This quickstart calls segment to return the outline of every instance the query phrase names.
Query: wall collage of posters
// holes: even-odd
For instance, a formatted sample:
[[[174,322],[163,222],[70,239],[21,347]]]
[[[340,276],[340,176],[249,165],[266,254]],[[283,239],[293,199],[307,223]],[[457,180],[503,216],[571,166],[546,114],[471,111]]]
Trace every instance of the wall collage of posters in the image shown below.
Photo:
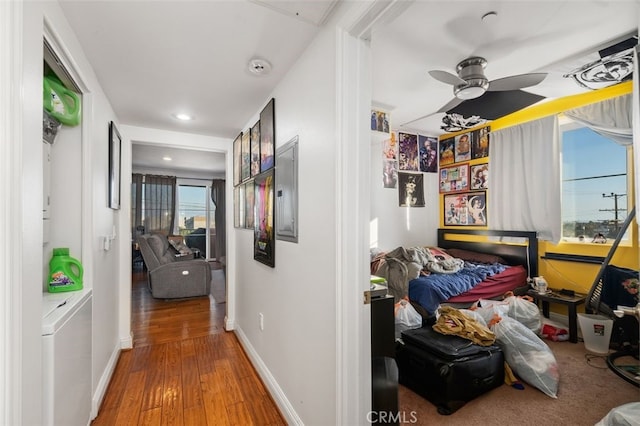
[[[383,167],[383,188],[398,189],[399,207],[425,207],[423,173],[439,173],[439,191],[443,198],[444,210],[443,214],[445,226],[487,226],[486,199],[486,191],[488,187],[488,159],[490,134],[490,126],[485,127],[438,141],[438,138],[409,133],[390,131],[389,114],[384,111],[371,110],[371,130],[389,134],[389,138],[384,140],[382,145]]]
[[[275,125],[275,99],[272,98],[261,112],[259,120],[249,129],[239,134],[233,142],[234,186],[234,224],[235,228],[254,229],[254,259],[271,267],[275,267],[274,212]]]

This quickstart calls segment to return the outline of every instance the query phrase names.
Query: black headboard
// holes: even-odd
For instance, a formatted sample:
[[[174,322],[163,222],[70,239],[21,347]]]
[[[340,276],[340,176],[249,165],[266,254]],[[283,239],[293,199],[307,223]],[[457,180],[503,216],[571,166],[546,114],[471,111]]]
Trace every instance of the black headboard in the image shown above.
[[[437,235],[438,239],[438,247],[445,248],[455,248],[499,255],[512,265],[523,265],[528,271],[528,277],[538,276],[538,241],[536,232],[466,229],[450,228],[444,229],[440,228]],[[469,236],[484,236],[489,238],[483,238],[478,241],[469,240]]]

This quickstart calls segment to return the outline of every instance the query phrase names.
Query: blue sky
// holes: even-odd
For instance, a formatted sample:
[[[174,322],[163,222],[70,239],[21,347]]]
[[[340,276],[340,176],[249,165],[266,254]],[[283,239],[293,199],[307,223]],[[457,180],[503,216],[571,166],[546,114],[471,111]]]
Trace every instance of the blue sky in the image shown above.
[[[563,196],[563,221],[588,220],[598,221],[603,220],[612,220],[616,217],[613,211],[605,212],[599,210],[603,209],[614,209],[614,198],[604,198],[601,194],[626,194],[626,176],[574,181],[565,181],[569,179],[620,174],[626,173],[626,148],[607,139],[586,128],[580,128],[575,130],[565,131],[563,135]],[[622,207],[624,211],[619,212],[619,219],[623,221],[626,216],[627,197],[618,197],[618,208]]]

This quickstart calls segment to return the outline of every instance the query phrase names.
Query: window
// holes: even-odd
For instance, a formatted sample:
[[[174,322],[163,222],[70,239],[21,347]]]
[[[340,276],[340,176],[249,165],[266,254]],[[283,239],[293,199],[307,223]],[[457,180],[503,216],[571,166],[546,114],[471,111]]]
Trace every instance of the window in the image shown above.
[[[628,213],[627,162],[627,148],[595,132],[589,128],[565,118],[561,122],[562,146],[562,207],[563,241],[603,242],[601,235],[609,242],[613,242]],[[629,238],[627,232],[624,239]]]
[[[210,196],[210,189],[208,186],[178,185],[178,222],[177,220],[178,234],[184,236],[186,245],[190,247],[199,249],[202,255],[208,259],[215,258],[215,248],[214,244],[215,230],[215,221],[214,214],[215,208]]]

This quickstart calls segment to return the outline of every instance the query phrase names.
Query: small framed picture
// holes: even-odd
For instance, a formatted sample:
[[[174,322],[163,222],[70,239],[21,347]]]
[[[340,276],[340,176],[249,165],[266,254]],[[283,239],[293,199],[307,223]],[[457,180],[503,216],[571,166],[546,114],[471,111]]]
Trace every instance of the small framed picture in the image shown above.
[[[121,136],[112,120],[109,124],[109,207],[116,210],[120,209],[120,204],[121,200],[120,196],[121,176]]]
[[[251,145],[250,150],[251,154],[250,163],[250,176],[253,177],[260,173],[260,123],[259,121],[251,128],[250,145]]]
[[[242,152],[241,142],[243,133],[241,132],[235,139],[233,143],[233,183],[235,187],[241,183],[242,164],[241,160]]]
[[[467,191],[469,190],[469,167],[468,163],[458,165],[440,168],[440,193],[445,193]]]
[[[487,226],[486,205],[486,191],[474,192],[444,195],[444,226]]]
[[[260,171],[261,173],[274,167],[275,163],[275,100],[273,97],[260,113],[260,136]]]
[[[411,173],[399,172],[398,175],[399,201],[399,207],[425,207],[424,188],[424,175],[421,173]]]
[[[487,162],[482,164],[479,164],[470,166],[470,190],[481,190],[488,189],[488,170],[489,166]]]
[[[250,155],[251,157],[250,148],[250,140],[251,136],[249,131],[243,133],[241,140],[241,182],[246,181],[250,176]]]

